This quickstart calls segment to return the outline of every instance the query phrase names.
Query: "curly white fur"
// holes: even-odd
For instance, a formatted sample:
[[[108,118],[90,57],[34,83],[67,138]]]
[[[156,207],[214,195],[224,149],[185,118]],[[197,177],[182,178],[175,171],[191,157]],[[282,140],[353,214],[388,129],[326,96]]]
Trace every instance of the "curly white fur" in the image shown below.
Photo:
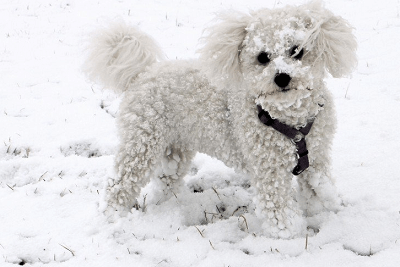
[[[330,172],[330,149],[335,128],[334,104],[323,80],[326,70],[336,77],[348,75],[356,64],[355,50],[356,44],[351,28],[345,20],[334,15],[316,2],[296,7],[290,6],[277,10],[264,9],[248,14],[231,12],[219,15],[216,25],[206,30],[207,34],[202,40],[205,45],[200,51],[201,61],[168,61],[156,63],[163,55],[152,39],[136,29],[124,25],[111,28],[100,33],[95,39],[86,67],[90,77],[123,91],[127,88],[120,109],[118,121],[121,143],[116,160],[116,176],[109,180],[107,197],[109,206],[117,210],[131,210],[141,189],[150,179],[159,177],[173,190],[186,174],[196,151],[206,153],[221,160],[227,165],[251,175],[253,185],[257,190],[256,201],[258,214],[265,219],[264,232],[273,237],[289,238],[304,234],[306,227],[299,204],[307,216],[325,210],[335,210],[340,206]],[[297,201],[293,199],[292,170],[297,163],[296,149],[292,141],[272,128],[262,124],[257,117],[257,105],[268,111],[272,117],[295,128],[303,127],[310,119],[315,119],[311,132],[306,137],[309,153],[310,167],[298,177],[299,189]],[[274,84],[274,79],[280,72],[290,76],[291,80],[284,89]],[[256,59],[261,52],[268,53],[268,64],[260,64]],[[302,48],[304,52],[303,58],[295,59]]]

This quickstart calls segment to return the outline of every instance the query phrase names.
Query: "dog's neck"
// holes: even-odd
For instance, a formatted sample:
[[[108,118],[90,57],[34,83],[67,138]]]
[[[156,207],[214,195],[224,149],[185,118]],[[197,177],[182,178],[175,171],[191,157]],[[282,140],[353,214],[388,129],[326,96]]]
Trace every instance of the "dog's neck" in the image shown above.
[[[308,151],[307,149],[305,137],[310,131],[313,124],[314,120],[309,121],[307,125],[298,129],[296,129],[283,123],[278,120],[272,118],[267,111],[263,110],[261,106],[257,105],[258,112],[258,116],[261,122],[267,126],[272,128],[284,135],[293,141],[296,146],[297,153],[298,163],[292,172],[296,176],[300,174],[309,167]]]

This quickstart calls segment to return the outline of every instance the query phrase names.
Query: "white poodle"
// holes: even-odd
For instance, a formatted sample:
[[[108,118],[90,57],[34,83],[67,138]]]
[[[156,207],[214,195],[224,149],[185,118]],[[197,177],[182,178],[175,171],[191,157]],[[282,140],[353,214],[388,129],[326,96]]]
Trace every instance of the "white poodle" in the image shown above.
[[[91,52],[86,63],[86,71],[91,79],[125,94],[118,115],[120,146],[116,159],[116,175],[108,182],[107,195],[108,205],[115,210],[129,210],[134,207],[141,188],[148,183],[150,178],[159,178],[173,191],[188,171],[192,159],[197,152],[205,153],[222,161],[227,165],[250,175],[257,194],[255,198],[258,216],[263,217],[265,234],[277,238],[290,238],[305,234],[306,224],[299,206],[303,209],[306,216],[311,216],[324,210],[335,210],[340,207],[330,170],[330,150],[335,129],[335,116],[333,99],[323,80],[328,71],[334,78],[349,75],[357,63],[355,52],[357,45],[350,26],[343,18],[335,16],[317,1],[299,6],[289,6],[278,9],[264,9],[248,14],[230,12],[219,15],[215,25],[207,29],[200,52],[200,60],[184,61],[164,61],[163,54],[153,39],[137,29],[121,23],[102,30],[94,37],[90,47]],[[292,183],[293,175],[297,175],[299,190],[296,200],[293,195]]]

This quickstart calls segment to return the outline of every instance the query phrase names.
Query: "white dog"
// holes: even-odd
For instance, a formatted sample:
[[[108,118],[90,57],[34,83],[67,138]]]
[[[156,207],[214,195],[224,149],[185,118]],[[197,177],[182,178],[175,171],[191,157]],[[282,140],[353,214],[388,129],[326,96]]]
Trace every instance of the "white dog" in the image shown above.
[[[206,31],[200,60],[186,61],[164,61],[162,52],[151,38],[137,29],[123,24],[115,25],[98,33],[91,44],[91,52],[86,64],[86,71],[90,78],[125,94],[119,110],[118,123],[120,138],[120,147],[116,159],[116,176],[109,181],[107,192],[109,206],[116,210],[130,209],[134,207],[141,188],[147,184],[150,178],[161,178],[172,191],[183,179],[196,152],[202,152],[223,161],[226,165],[249,174],[257,191],[256,202],[257,214],[264,219],[263,228],[268,236],[290,238],[304,234],[306,227],[299,204],[308,217],[324,210],[335,210],[340,206],[330,171],[330,150],[335,129],[335,116],[333,100],[323,80],[328,71],[334,78],[350,74],[357,62],[355,52],[357,45],[350,26],[343,18],[335,16],[317,1],[300,6],[289,6],[278,9],[264,9],[248,14],[231,12],[219,15],[217,23]],[[292,181],[293,174],[298,175],[299,193],[296,201],[293,196]]]

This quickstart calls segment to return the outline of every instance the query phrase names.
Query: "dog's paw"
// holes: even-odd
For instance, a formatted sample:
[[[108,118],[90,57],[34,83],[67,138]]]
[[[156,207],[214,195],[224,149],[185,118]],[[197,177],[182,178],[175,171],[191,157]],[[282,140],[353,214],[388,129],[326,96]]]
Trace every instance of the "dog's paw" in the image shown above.
[[[332,212],[336,213],[343,209],[342,201],[339,196],[335,195],[335,196],[328,198],[323,198],[316,196],[312,196],[314,197],[301,201],[300,200],[301,207],[304,211],[304,215],[308,217],[312,217],[319,214],[326,212]]]
[[[279,212],[275,212],[273,216],[268,216],[264,219],[263,228],[263,234],[272,238],[289,239],[300,237],[306,235],[306,231],[307,225],[305,218],[303,217],[297,212],[287,209],[285,209],[283,214],[279,214]]]
[[[102,210],[103,213],[109,223],[114,223],[120,219],[121,217],[125,217],[128,215],[129,211],[125,208],[121,206],[112,205],[108,205],[107,207]]]

